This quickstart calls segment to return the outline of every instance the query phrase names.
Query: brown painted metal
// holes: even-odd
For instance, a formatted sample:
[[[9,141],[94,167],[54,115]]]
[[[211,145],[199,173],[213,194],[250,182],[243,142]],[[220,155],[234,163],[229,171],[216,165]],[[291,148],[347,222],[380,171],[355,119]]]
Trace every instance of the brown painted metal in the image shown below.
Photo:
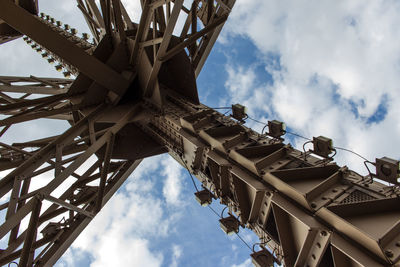
[[[6,23],[1,19],[0,20],[0,44],[2,44],[16,39],[23,36],[23,34],[19,32],[15,29]],[[17,0],[19,1],[15,1],[17,5],[24,9],[32,14],[37,14],[38,12],[38,0]]]
[[[259,254],[267,255],[269,264],[272,257],[286,266],[394,266],[400,262],[400,201],[397,187],[387,186],[313,154],[296,150],[280,138],[257,133],[238,122],[199,103],[195,79],[199,74],[234,4],[234,0],[195,0],[189,9],[183,6],[183,1],[147,0],[142,2],[143,10],[139,25],[132,22],[119,0],[101,1],[99,7],[94,0],[77,0],[78,4],[94,37],[96,46],[55,25],[50,18],[34,16],[10,0],[0,0],[0,38],[13,38],[1,31],[5,22],[26,35],[26,41],[45,54],[52,57],[65,69],[78,76],[74,80],[31,77],[0,77],[0,91],[1,137],[13,125],[44,118],[64,119],[72,126],[59,135],[8,144],[0,142],[0,170],[9,172],[0,181],[0,196],[9,196],[7,202],[0,205],[0,210],[6,210],[6,216],[0,223],[0,239],[8,235],[8,243],[0,252],[0,265],[19,259],[20,266],[52,266],[134,170],[143,158],[167,152],[198,178],[205,188],[229,207],[229,217],[233,225],[250,228],[259,236],[261,245],[271,251],[251,254],[256,265],[260,263]],[[179,14],[187,17],[179,37],[172,35]],[[196,192],[202,205],[210,202],[204,192]],[[37,185],[38,178],[44,175],[51,176],[47,184]],[[76,170],[86,162],[92,165],[82,174],[78,174]],[[23,218],[29,218],[29,226],[20,225]],[[45,209],[44,202],[51,204]]]

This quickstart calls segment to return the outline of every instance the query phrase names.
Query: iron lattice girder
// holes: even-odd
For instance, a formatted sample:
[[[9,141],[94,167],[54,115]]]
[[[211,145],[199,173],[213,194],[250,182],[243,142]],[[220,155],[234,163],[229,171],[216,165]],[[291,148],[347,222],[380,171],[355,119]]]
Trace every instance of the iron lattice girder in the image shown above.
[[[241,226],[250,228],[259,236],[262,243],[270,248],[276,259],[288,266],[371,266],[392,265],[400,260],[400,252],[397,246],[399,218],[397,189],[368,180],[346,168],[298,151],[276,139],[261,135],[199,103],[195,81],[235,1],[231,0],[195,0],[189,10],[181,1],[143,1],[143,11],[139,25],[133,24],[119,0],[102,1],[100,10],[93,0],[78,0],[78,4],[98,44],[92,55],[63,33],[39,18],[30,14],[9,0],[0,0],[0,18],[38,43],[81,73],[72,84],[68,81],[33,77],[28,78],[0,77],[0,113],[6,116],[0,123],[4,126],[0,136],[12,125],[29,120],[51,117],[68,120],[72,127],[60,135],[11,145],[0,143],[0,169],[11,171],[0,182],[0,196],[10,195],[9,201],[0,206],[6,213],[5,221],[0,225],[0,237],[8,236],[8,245],[0,254],[0,264],[6,264],[18,258],[22,265],[50,266],[56,261],[137,166],[142,158],[168,151],[179,162],[197,176],[204,186],[224,203],[239,218]],[[179,38],[172,35],[179,13],[187,16]],[[32,190],[36,177],[53,171],[49,183]],[[75,171],[94,156],[95,162],[82,175]],[[64,188],[59,195],[51,195],[67,179],[73,179],[73,183]],[[22,228],[21,221],[30,216],[28,227]],[[113,106],[102,104],[107,100],[106,96],[112,99]],[[7,92],[26,93],[19,98]],[[41,239],[37,230],[43,226]],[[33,93],[36,99],[25,99]],[[38,98],[37,94],[52,95]],[[51,202],[50,207],[44,208],[46,202]],[[60,216],[64,216],[67,220],[59,221]],[[135,140],[143,140],[139,145]]]
[[[0,18],[0,44],[1,44],[17,39],[22,36],[22,34],[13,28],[11,27],[2,20]],[[37,14],[38,10],[38,0],[20,0],[16,2],[18,5],[26,10],[32,14]]]
[[[165,106],[165,116],[155,116],[144,128],[148,133],[168,147],[170,155],[196,175],[203,185],[229,207],[231,213],[238,217],[242,226],[252,229],[260,238],[261,242],[270,247],[276,258],[287,266],[379,266],[396,264],[400,258],[400,251],[395,244],[400,238],[398,230],[400,219],[398,192],[396,187],[392,187],[367,179],[344,167],[340,167],[326,160],[315,157],[309,153],[304,153],[284,144],[280,140],[261,135],[217,112],[202,105],[194,105],[179,97],[171,97],[169,102]]]
[[[50,95],[66,93],[69,87],[73,80],[69,79],[49,78],[42,78],[33,76],[27,77],[0,76],[0,92],[24,93],[27,94],[39,94]],[[17,100],[11,101],[16,102]]]
[[[113,147],[114,140],[122,128],[132,121],[134,113],[140,114],[138,107],[125,108],[124,115],[113,124],[95,132],[93,137],[85,136],[88,131],[90,122],[96,123],[108,110],[101,106],[75,124],[62,135],[50,139],[8,146],[4,148],[14,152],[9,160],[14,161],[14,157],[18,158],[18,152],[26,156],[18,167],[13,170],[11,165],[11,172],[0,181],[1,194],[11,193],[10,201],[0,206],[7,209],[6,221],[0,226],[0,236],[4,237],[9,232],[9,246],[0,254],[0,263],[4,264],[20,257],[20,262],[29,266],[34,263],[38,266],[55,262],[79,233],[115,192],[138,164],[141,159],[133,160],[111,161],[112,152],[109,148],[102,152],[102,147]],[[46,233],[44,238],[36,241],[37,228],[44,223],[55,220],[60,215],[69,213],[65,229],[58,229],[50,240]],[[39,174],[54,170],[54,179],[50,180],[48,184],[32,191],[29,190],[29,185]],[[99,159],[95,165],[82,175],[73,173],[95,153]],[[57,198],[50,195],[57,188],[69,177],[75,177],[76,181]],[[19,234],[20,221],[31,213],[31,224]],[[36,215],[43,201],[49,201],[55,203],[39,215]],[[35,153],[29,153],[17,147],[26,148],[30,146],[37,147],[41,144],[46,144]],[[73,151],[75,155],[71,157],[68,147],[72,148],[77,143],[86,143],[90,145],[84,145],[82,149]],[[32,251],[44,245],[48,247],[33,258]],[[87,186],[96,180],[100,183],[99,187]],[[101,169],[98,175],[93,173],[97,168]],[[75,194],[75,190],[81,190],[82,194]],[[22,244],[22,250],[14,251]],[[79,141],[76,142],[76,136],[80,136]],[[83,220],[82,216],[91,218]],[[68,230],[72,225],[74,229]]]
[[[62,58],[75,67],[81,72],[100,84],[112,91],[115,91],[118,95],[122,95],[129,86],[129,82],[123,77],[112,69],[96,58],[88,54],[81,48],[72,43],[37,18],[33,16],[28,12],[15,4],[9,0],[1,0],[0,18],[4,20],[8,24],[22,33],[26,35],[50,51]]]

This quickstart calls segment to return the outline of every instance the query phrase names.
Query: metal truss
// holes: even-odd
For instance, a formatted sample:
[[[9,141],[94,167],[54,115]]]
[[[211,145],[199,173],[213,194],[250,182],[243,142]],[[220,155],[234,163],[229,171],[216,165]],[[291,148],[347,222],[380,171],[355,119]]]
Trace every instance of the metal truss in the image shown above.
[[[338,166],[329,159],[318,157],[309,151],[303,152],[295,149],[281,139],[258,133],[206,106],[193,104],[181,97],[171,96],[163,116],[156,116],[145,126],[146,132],[168,147],[170,155],[197,177],[202,184],[203,190],[197,194],[206,193],[213,198],[219,198],[221,203],[229,207],[229,215],[226,219],[252,230],[259,236],[262,246],[268,247],[276,262],[289,266],[393,266],[400,260],[399,240],[400,236],[399,189],[395,186],[389,186],[360,175],[344,167]]]
[[[65,120],[70,127],[57,135],[48,135],[35,140],[14,141],[9,144],[0,141],[0,170],[6,174],[0,181],[0,197],[6,200],[0,206],[4,218],[0,222],[0,238],[8,243],[0,250],[0,265],[15,261],[20,266],[49,266],[53,265],[135,169],[143,158],[167,152],[199,179],[204,189],[195,194],[200,199],[205,196],[207,204],[213,198],[219,198],[229,209],[229,216],[219,221],[226,232],[237,232],[240,227],[247,227],[257,234],[264,249],[251,255],[256,265],[264,267],[276,262],[289,266],[392,266],[400,261],[400,219],[398,187],[388,186],[332,163],[331,159],[296,150],[279,138],[257,133],[242,124],[199,103],[196,80],[234,4],[235,0],[194,0],[186,7],[183,0],[141,0],[142,13],[138,23],[133,22],[119,0],[101,0],[99,5],[93,0],[77,0],[78,6],[85,18],[94,38],[93,43],[88,42],[88,36],[76,37],[76,31],[47,15],[38,15],[37,1],[22,1],[0,0],[0,43],[24,35],[25,41],[51,63],[55,62],[70,75],[75,75],[77,79],[60,79],[32,77],[0,77],[0,137],[6,136],[10,127],[20,123],[31,123],[44,119]],[[178,30],[177,23],[179,15],[184,17],[184,24]],[[268,258],[267,263],[259,264],[263,256]]]

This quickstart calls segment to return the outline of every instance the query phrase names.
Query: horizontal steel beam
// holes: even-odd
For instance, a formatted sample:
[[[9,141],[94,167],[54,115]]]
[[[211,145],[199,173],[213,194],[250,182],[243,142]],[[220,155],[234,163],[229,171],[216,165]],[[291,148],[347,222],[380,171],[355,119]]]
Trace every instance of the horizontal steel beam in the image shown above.
[[[22,33],[26,35],[50,51],[62,58],[75,67],[82,73],[97,83],[114,92],[119,95],[123,94],[130,84],[124,77],[96,58],[88,54],[81,48],[72,43],[49,27],[34,16],[22,8],[18,6],[9,0],[0,0],[0,18],[2,19],[8,24]]]

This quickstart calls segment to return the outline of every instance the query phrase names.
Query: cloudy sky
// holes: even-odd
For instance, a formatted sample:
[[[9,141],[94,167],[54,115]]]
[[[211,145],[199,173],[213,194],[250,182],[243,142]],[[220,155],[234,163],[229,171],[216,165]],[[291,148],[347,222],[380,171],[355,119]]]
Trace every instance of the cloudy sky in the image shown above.
[[[400,110],[396,104],[400,96],[400,2],[387,0],[317,1],[295,0],[237,0],[236,5],[198,80],[199,94],[202,102],[214,108],[239,103],[246,105],[252,118],[263,121],[277,119],[285,122],[291,131],[309,137],[323,135],[334,139],[334,145],[354,150],[373,161],[377,157],[387,156],[400,159]],[[57,264],[61,266],[251,266],[249,258],[250,250],[236,237],[227,237],[219,228],[217,216],[208,209],[199,206],[193,198],[194,189],[187,173],[166,155],[145,160],[121,189],[81,235]],[[21,40],[0,46],[0,75],[43,76],[53,76],[60,75]],[[41,10],[61,21],[77,28],[81,32],[88,32],[73,0],[53,1],[40,1]],[[350,153],[339,151],[336,160],[341,164],[365,174],[362,160]],[[136,21],[139,17],[138,0],[124,0],[129,12]],[[50,130],[48,120],[37,124],[30,132]],[[251,245],[256,242],[256,237],[249,232],[241,231],[242,238]],[[288,135],[288,139],[296,148],[301,148],[304,140]],[[250,120],[246,124],[260,131],[263,126]],[[219,203],[214,203],[213,207],[220,212]],[[192,1],[185,1],[189,7]]]

